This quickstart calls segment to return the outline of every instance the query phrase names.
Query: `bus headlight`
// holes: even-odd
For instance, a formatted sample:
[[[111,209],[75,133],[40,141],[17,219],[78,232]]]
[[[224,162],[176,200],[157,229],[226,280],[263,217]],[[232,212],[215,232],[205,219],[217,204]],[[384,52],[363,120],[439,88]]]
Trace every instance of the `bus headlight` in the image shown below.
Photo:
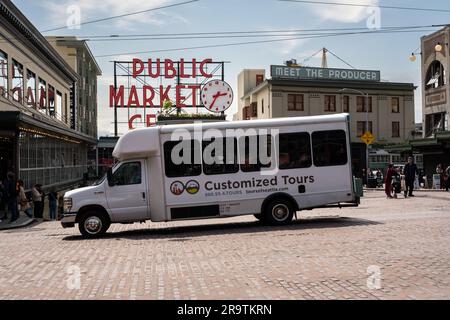
[[[64,198],[64,213],[66,213],[70,212],[70,211],[72,207],[72,198]]]

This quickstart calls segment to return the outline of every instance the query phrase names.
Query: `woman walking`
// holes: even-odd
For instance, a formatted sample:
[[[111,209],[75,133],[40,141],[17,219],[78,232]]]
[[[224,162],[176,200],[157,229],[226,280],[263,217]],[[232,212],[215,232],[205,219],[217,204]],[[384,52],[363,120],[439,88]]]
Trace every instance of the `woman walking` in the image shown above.
[[[43,195],[41,191],[40,192],[39,184],[38,186],[37,184],[33,186],[32,191],[32,197],[34,208],[34,217],[37,218],[43,218]]]
[[[33,218],[32,209],[28,200],[26,196],[24,188],[24,184],[23,180],[18,180],[19,190],[19,197],[20,211],[23,211],[29,218]]]

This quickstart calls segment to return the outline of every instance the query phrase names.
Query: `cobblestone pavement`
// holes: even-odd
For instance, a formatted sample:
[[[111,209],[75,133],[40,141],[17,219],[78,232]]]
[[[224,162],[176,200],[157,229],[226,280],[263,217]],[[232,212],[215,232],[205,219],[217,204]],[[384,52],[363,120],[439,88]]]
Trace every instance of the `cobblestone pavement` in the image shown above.
[[[383,192],[368,192],[359,208],[315,210],[301,215],[302,219],[287,227],[268,227],[260,225],[253,217],[154,224],[112,225],[107,238],[92,240],[81,240],[77,229],[63,229],[58,222],[45,222],[25,228],[0,232],[0,299],[423,299],[450,299],[450,194],[418,192],[416,198],[389,200],[384,199]],[[340,218],[329,217],[340,213]],[[377,276],[379,270],[381,276],[379,282]]]

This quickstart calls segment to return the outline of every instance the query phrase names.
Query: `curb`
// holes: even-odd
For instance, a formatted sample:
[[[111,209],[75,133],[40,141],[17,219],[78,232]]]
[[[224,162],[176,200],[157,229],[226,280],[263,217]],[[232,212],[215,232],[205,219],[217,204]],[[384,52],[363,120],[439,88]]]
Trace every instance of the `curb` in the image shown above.
[[[32,219],[28,219],[18,224],[16,224],[14,223],[1,226],[0,227],[0,231],[13,229],[25,227],[31,224],[36,221],[33,217]]]
[[[444,193],[448,193],[444,190],[428,189],[414,189],[414,192],[427,192]],[[384,193],[385,189],[383,188],[365,188],[362,190],[367,191],[383,191]]]

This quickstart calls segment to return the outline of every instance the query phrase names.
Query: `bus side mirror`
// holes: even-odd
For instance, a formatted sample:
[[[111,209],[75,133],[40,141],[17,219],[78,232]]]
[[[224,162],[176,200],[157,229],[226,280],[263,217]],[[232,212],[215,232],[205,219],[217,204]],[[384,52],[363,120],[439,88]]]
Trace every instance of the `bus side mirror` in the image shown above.
[[[108,186],[113,187],[115,184],[113,180],[112,168],[109,168],[107,172],[107,178]]]

